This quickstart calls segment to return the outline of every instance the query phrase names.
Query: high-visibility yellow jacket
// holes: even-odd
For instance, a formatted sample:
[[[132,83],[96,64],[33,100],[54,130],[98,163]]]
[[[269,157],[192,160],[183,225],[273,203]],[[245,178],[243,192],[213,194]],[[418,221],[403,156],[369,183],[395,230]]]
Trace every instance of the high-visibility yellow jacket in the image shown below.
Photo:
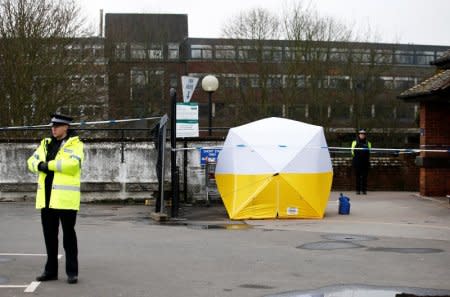
[[[80,202],[80,187],[81,165],[84,159],[83,143],[77,135],[69,138],[62,143],[56,155],[55,159],[48,162],[48,169],[54,172],[54,177],[51,192],[49,207],[55,209],[64,209],[79,210]],[[36,198],[36,208],[40,209],[45,207],[45,178],[47,174],[38,170],[38,163],[46,161],[47,147],[51,140],[50,138],[46,138],[41,141],[39,146],[30,158],[27,160],[28,168],[32,173],[38,173],[38,186]]]
[[[372,146],[371,142],[367,141],[366,142],[366,147],[358,146],[357,147],[358,141],[356,140],[354,140],[351,145],[351,152],[352,156],[355,156],[355,152],[354,148],[361,148],[365,149],[365,148],[370,150],[372,147]]]

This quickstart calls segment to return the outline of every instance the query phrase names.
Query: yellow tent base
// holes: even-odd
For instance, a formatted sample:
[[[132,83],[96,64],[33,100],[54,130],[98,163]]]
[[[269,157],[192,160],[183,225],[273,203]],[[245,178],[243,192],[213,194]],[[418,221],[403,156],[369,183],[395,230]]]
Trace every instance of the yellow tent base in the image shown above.
[[[216,174],[216,180],[218,188],[230,219],[258,219],[281,218],[298,218],[319,219],[323,218],[331,187],[333,172],[326,172],[324,173],[281,173],[276,175],[270,174],[245,175],[243,174]]]

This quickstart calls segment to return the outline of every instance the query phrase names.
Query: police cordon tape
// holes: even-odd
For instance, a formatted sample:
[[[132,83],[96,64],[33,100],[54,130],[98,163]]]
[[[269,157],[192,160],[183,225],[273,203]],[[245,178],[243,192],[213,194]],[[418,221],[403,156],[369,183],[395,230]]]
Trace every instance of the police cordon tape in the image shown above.
[[[340,147],[305,147],[303,148],[318,149],[324,149],[341,151],[344,150],[369,150],[373,152],[382,152],[413,153],[427,152],[440,153],[450,153],[450,149],[416,149],[408,148],[404,149],[392,148],[362,148]],[[162,118],[160,117],[146,117],[144,118],[137,118],[129,119],[113,120],[115,119],[100,121],[82,121],[78,123],[71,123],[71,126],[96,125],[97,124],[114,124],[128,122],[133,122],[147,120],[154,120]],[[0,127],[0,131],[5,130],[9,130],[35,128],[40,128],[51,127],[51,124],[46,124],[44,125],[16,126],[6,127]],[[171,149],[171,151],[185,151],[190,150],[213,149],[222,149],[226,146],[203,146],[201,147],[179,148]],[[276,147],[285,148],[293,148],[295,147],[280,144]],[[252,145],[251,147],[273,147],[273,145],[259,146]],[[248,147],[244,144],[240,144],[233,147]],[[446,147],[450,147],[450,145],[445,145]]]
[[[162,118],[160,117],[148,117],[144,118],[140,118],[126,119],[116,120],[112,119],[112,120],[97,121],[93,121],[85,122],[87,121],[82,121],[78,123],[71,123],[70,126],[81,126],[86,125],[107,124],[114,124],[128,122],[132,122],[148,120],[154,120]],[[0,127],[0,130],[16,130],[21,129],[36,128],[40,128],[51,127],[51,124],[46,124],[44,125],[40,125],[22,126]]]
[[[362,148],[340,147],[318,147],[311,146],[309,147],[302,147],[305,149],[324,149],[341,151],[350,150],[366,150],[374,152],[386,152],[409,153],[432,152],[435,153],[450,153],[450,149],[416,149],[408,148],[404,149],[392,148]],[[172,151],[200,150],[203,149],[223,149],[228,146],[204,146],[205,147],[198,147],[180,148],[172,149]],[[229,146],[227,147],[240,147],[244,148],[247,147],[254,148],[263,147],[265,148],[270,147],[274,147],[274,145],[266,145],[262,146],[254,145],[249,146],[244,144],[240,144],[235,146]],[[296,148],[296,147],[284,145],[275,145],[276,147],[283,148]]]

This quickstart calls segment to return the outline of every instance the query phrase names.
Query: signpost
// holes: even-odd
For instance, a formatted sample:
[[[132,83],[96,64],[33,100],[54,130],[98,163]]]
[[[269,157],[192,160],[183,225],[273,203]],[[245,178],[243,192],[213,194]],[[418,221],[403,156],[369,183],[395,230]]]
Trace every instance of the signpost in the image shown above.
[[[183,138],[190,137],[199,137],[199,125],[198,120],[199,108],[198,103],[191,103],[177,103],[176,108],[176,112],[177,116],[176,121],[176,128],[177,132],[176,133],[177,137]]]

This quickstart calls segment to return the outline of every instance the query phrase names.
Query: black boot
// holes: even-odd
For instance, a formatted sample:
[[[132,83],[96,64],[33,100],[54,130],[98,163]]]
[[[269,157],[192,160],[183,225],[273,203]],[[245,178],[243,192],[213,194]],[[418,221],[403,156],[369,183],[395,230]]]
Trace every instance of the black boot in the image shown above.
[[[44,272],[44,273],[36,278],[36,280],[42,282],[56,280],[58,279],[58,276],[55,274],[50,274],[46,272]]]
[[[78,281],[78,277],[76,276],[68,276],[67,282],[70,284],[76,284]]]

